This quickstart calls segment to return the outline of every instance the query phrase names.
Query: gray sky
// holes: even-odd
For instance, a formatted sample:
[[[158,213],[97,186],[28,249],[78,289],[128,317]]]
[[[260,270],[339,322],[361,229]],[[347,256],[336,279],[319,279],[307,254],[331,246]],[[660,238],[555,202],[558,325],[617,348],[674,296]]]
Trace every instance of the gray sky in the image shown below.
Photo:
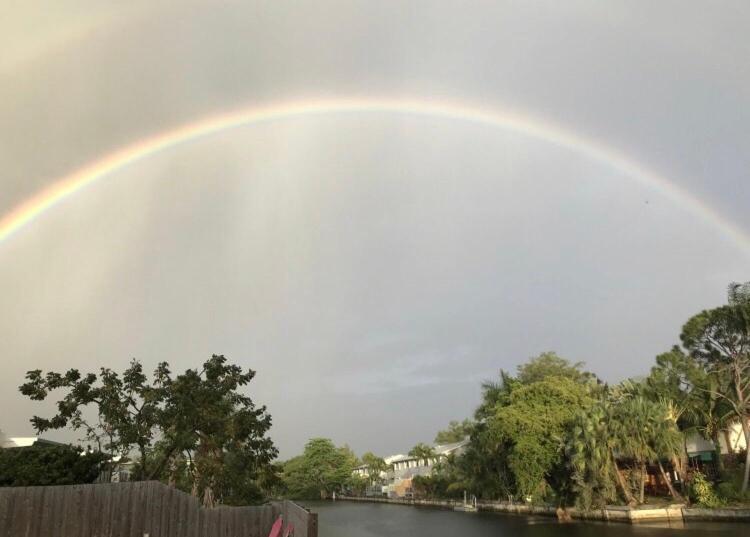
[[[132,356],[151,366],[162,359],[183,370],[218,352],[259,372],[251,392],[274,416],[272,435],[284,458],[298,452],[311,435],[386,455],[428,440],[449,420],[469,416],[479,399],[479,383],[545,350],[555,350],[611,381],[646,372],[656,354],[675,344],[682,323],[695,311],[721,303],[729,280],[749,280],[749,256],[699,216],[662,194],[583,154],[504,130],[453,120],[388,113],[300,117],[232,130],[166,151],[123,169],[68,199],[0,245],[1,428],[12,435],[31,434],[28,417],[49,407],[24,400],[16,390],[27,369],[124,367]],[[126,144],[217,112],[289,100],[347,97],[446,99],[523,112],[604,144],[668,177],[749,234],[750,105],[750,6],[745,2],[449,2],[129,2],[18,2],[5,0],[0,31],[0,215],[69,172]]]

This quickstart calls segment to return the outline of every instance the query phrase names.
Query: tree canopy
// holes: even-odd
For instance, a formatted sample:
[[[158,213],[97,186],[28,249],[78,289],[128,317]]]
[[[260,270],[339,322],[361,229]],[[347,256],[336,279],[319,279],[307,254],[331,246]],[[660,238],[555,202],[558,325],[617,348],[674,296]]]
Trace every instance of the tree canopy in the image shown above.
[[[43,446],[36,445],[29,447],[0,449],[0,486],[36,486],[81,484],[92,483],[98,476],[106,456],[99,452],[85,452],[80,448],[66,445],[54,446]]]
[[[542,381],[550,377],[560,377],[569,379],[576,382],[586,382],[596,378],[594,374],[583,370],[584,363],[580,362],[572,363],[553,352],[544,352],[537,356],[532,358],[527,362],[518,366],[517,380],[522,383],[527,384]]]
[[[709,310],[705,310],[690,318],[683,327],[680,338],[685,349],[696,360],[716,379],[716,385],[705,389],[729,405],[736,420],[741,424],[747,445],[750,446],[750,358],[750,301],[748,293],[748,284],[735,284],[729,285],[728,304]],[[742,485],[742,493],[747,492],[750,478],[750,448],[746,452],[745,470]]]
[[[271,424],[271,417],[263,406],[257,407],[244,390],[256,373],[229,363],[224,356],[214,355],[198,369],[189,369],[175,377],[166,362],[160,363],[150,380],[139,362],[134,360],[122,375],[103,367],[99,373],[82,374],[74,368],[65,373],[30,371],[20,391],[34,400],[44,400],[55,390],[66,392],[57,404],[58,413],[49,418],[35,416],[31,421],[38,432],[69,426],[85,432],[87,439],[94,442],[110,455],[128,455],[134,448],[138,454],[135,479],[162,478],[184,487],[210,506],[219,503],[259,501],[259,481],[268,478],[268,468],[278,452],[267,434]],[[90,422],[85,419],[87,407],[93,410],[97,420]]]
[[[333,492],[340,492],[346,486],[352,483],[353,477],[352,472],[360,463],[348,447],[336,447],[330,439],[322,438],[313,438],[305,446],[303,454],[287,461],[283,466],[283,479],[289,495],[293,498],[309,499],[329,497]]]
[[[455,420],[450,421],[447,429],[439,431],[436,435],[434,442],[437,444],[449,444],[459,442],[469,437],[473,429],[474,424],[473,421],[467,418],[460,422]]]

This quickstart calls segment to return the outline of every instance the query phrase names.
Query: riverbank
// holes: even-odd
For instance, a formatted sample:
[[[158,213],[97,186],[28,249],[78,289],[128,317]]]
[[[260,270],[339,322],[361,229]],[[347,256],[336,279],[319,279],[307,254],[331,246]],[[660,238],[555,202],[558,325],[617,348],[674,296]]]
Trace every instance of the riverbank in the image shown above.
[[[480,511],[532,516],[542,516],[586,520],[635,524],[655,522],[664,523],[681,523],[691,521],[720,522],[750,522],[750,509],[735,509],[729,508],[719,509],[689,508],[681,504],[676,504],[651,508],[632,508],[624,506],[609,506],[601,510],[587,511],[580,511],[574,508],[560,509],[553,506],[545,506],[483,501],[479,501],[476,506]],[[383,503],[396,505],[429,507],[444,509],[451,509],[464,503],[453,500],[397,499],[366,497],[355,497],[339,496],[337,500],[374,503]]]

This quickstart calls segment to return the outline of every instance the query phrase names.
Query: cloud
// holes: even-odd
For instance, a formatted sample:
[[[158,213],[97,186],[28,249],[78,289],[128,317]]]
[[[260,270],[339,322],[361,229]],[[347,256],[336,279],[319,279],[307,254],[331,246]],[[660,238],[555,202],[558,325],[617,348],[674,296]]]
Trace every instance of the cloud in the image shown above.
[[[570,151],[494,129],[436,118],[370,114],[300,118],[223,133],[164,153],[123,170],[65,202],[0,247],[0,340],[3,352],[0,406],[14,409],[0,426],[11,434],[28,434],[28,417],[51,408],[25,400],[15,391],[27,368],[122,368],[134,356],[150,366],[165,358],[177,369],[195,366],[215,351],[259,372],[251,392],[274,416],[273,434],[284,456],[297,452],[309,436],[328,435],[361,451],[397,452],[430,438],[449,420],[469,416],[479,397],[479,382],[551,348],[612,381],[647,370],[654,356],[675,343],[682,322],[695,311],[722,302],[727,281],[747,279],[746,261],[727,240],[659,193]],[[587,2],[547,6],[494,3],[467,9],[464,2],[427,2],[401,6],[379,3],[196,3],[193,10],[166,2],[148,17],[129,17],[16,64],[0,86],[0,121],[2,125],[0,211],[5,211],[54,179],[132,141],[219,111],[295,97],[420,95],[518,107],[605,143],[669,176],[747,230],[748,160],[741,141],[749,138],[748,73],[743,64],[750,39],[736,27],[746,18],[728,8],[651,6],[646,11],[623,2],[600,7]],[[22,58],[38,47],[17,32],[3,34]],[[11,25],[34,26],[26,11],[16,8]],[[70,12],[99,17],[98,8],[83,2]],[[60,14],[54,34],[81,23]]]

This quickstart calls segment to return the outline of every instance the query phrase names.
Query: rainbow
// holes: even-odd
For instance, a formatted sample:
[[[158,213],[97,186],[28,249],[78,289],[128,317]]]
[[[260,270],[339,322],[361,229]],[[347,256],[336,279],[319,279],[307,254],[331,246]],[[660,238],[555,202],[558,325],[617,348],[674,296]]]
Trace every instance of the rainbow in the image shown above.
[[[486,109],[461,103],[415,99],[351,99],[338,98],[327,100],[312,100],[285,102],[271,105],[246,108],[208,117],[136,142],[113,152],[57,180],[0,218],[0,244],[64,200],[100,180],[123,168],[168,149],[230,129],[292,118],[330,114],[396,113],[464,121],[503,129],[565,148],[599,162],[619,172],[628,178],[651,187],[710,225],[723,236],[731,240],[746,253],[750,255],[750,237],[740,228],[669,179],[629,158],[617,150],[549,123],[507,110]]]

